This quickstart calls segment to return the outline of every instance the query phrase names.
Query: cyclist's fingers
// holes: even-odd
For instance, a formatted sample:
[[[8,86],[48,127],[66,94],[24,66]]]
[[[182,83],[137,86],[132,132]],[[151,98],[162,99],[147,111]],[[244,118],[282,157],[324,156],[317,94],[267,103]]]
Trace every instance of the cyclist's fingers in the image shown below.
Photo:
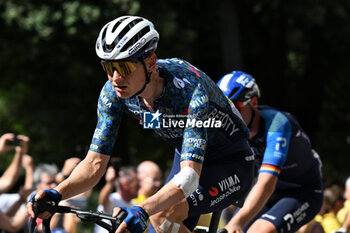
[[[116,217],[117,217],[117,216],[121,210],[119,207],[115,207],[113,210],[113,215],[111,216]]]
[[[29,214],[33,219],[35,216],[33,209],[33,204],[34,203],[30,202],[27,204],[27,209]]]
[[[116,231],[115,233],[126,233],[127,228],[127,224],[123,221],[119,226]]]
[[[45,192],[42,190],[40,191],[36,194],[34,198],[36,199],[34,200],[38,200],[44,197],[45,196]]]

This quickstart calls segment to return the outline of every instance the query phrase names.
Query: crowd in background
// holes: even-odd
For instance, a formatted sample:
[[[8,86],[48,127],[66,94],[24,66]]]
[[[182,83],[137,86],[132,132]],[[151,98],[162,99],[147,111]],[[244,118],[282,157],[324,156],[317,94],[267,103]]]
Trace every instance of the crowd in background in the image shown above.
[[[28,232],[30,218],[27,211],[26,204],[30,195],[38,190],[51,189],[68,177],[81,159],[74,157],[68,158],[60,170],[55,163],[40,163],[35,165],[32,157],[28,153],[29,138],[23,135],[16,135],[12,133],[5,133],[0,138],[0,155],[6,152],[14,154],[10,164],[0,178],[0,232]],[[136,167],[129,165],[125,166],[121,163],[115,163],[113,157],[105,175],[105,184],[99,193],[97,210],[105,213],[112,214],[113,207],[118,206],[131,206],[136,205],[155,193],[162,186],[162,172],[159,166],[155,163],[151,161],[144,161]],[[52,217],[50,229],[54,233],[77,233],[79,220],[74,214],[61,214],[57,213]],[[88,204],[88,199],[92,190],[91,190],[64,201],[59,204],[76,208],[86,209]],[[24,184],[20,184],[20,188],[17,192],[13,192],[13,188],[19,185],[19,178],[23,168],[25,172]],[[42,232],[42,220],[37,218],[37,227],[34,232]],[[96,227],[94,232],[108,232],[102,228]]]
[[[35,165],[32,157],[28,153],[29,137],[22,135],[16,135],[12,133],[5,133],[0,138],[0,159],[2,154],[6,152],[14,154],[11,162],[0,178],[0,230],[4,232],[28,232],[29,218],[25,203],[27,202],[29,196],[37,190],[51,189],[68,177],[80,160],[79,158],[75,157],[68,158],[60,170],[54,163],[50,164],[43,163]],[[97,210],[111,215],[115,206],[125,206],[129,207],[140,203],[155,193],[163,184],[162,170],[157,164],[151,161],[145,161],[141,163],[136,167],[129,165],[125,165],[118,161],[112,159],[105,175],[105,185],[99,190],[98,205]],[[298,233],[328,233],[337,232],[339,229],[344,231],[349,230],[350,220],[350,176],[346,181],[344,185],[333,184],[324,190],[324,203],[318,215],[310,222],[299,230]],[[51,224],[52,232],[61,233],[77,233],[79,220],[74,214],[55,214],[52,219]],[[77,208],[86,209],[91,190],[67,200],[62,201],[61,205],[71,206]],[[18,186],[19,178],[23,168],[25,175],[24,181],[17,192],[13,192],[13,187]],[[93,229],[95,233],[108,232],[102,228],[97,226]],[[38,218],[36,232],[42,232],[41,220]]]

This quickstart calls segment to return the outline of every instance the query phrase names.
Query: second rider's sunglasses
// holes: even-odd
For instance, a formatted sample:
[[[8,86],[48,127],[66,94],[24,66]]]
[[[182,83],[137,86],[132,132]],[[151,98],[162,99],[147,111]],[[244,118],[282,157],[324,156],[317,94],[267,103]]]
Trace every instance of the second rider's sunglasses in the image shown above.
[[[239,101],[234,101],[234,104],[236,108],[240,111],[243,109],[243,103]]]
[[[105,72],[112,77],[115,69],[120,75],[124,77],[130,74],[134,71],[136,70],[136,65],[138,62],[137,60],[133,61],[131,60],[119,61],[113,61],[101,60],[101,64]]]

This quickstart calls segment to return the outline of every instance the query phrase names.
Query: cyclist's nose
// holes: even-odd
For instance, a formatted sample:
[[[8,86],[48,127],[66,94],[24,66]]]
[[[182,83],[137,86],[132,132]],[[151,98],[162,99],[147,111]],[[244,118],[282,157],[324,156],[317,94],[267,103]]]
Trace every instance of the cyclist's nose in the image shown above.
[[[121,76],[117,70],[114,70],[113,73],[113,78],[112,76],[113,81],[117,81],[116,80],[124,78],[122,75]]]

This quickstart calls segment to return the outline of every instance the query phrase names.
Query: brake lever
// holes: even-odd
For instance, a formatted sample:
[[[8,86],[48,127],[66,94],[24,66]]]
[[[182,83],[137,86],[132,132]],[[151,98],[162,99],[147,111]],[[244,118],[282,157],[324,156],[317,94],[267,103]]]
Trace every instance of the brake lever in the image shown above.
[[[45,201],[41,199],[39,200],[35,200],[34,198],[33,203],[33,211],[35,215],[35,217],[30,219],[30,226],[29,233],[33,233],[35,228],[37,224],[36,223],[37,215],[42,212],[46,211],[50,212],[51,215],[55,213],[55,204],[51,201]],[[44,219],[43,222],[43,233],[51,233],[50,229],[50,225],[51,217],[47,218],[49,219]]]
[[[44,219],[43,221],[42,230],[43,233],[51,233],[50,227],[50,223],[52,216],[52,214],[48,219]]]

